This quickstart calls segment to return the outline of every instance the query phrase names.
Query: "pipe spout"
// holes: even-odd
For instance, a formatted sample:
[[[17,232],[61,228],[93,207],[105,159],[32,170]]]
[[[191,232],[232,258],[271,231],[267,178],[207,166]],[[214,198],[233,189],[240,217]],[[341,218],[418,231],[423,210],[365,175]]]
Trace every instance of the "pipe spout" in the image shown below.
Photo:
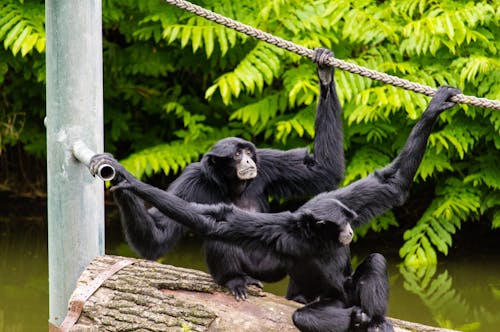
[[[73,156],[79,161],[88,167],[91,159],[96,153],[89,149],[82,141],[78,140],[73,144],[72,149]],[[116,175],[116,171],[115,171],[114,167],[108,164],[102,164],[98,169],[96,175],[100,177],[104,181],[109,181],[113,179]]]

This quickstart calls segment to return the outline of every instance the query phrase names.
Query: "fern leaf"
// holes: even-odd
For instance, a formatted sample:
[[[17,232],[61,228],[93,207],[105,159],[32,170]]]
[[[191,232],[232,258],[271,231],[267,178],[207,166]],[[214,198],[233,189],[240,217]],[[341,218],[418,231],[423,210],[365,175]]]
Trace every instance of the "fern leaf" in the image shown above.
[[[498,209],[493,213],[492,220],[492,228],[495,229],[496,229],[500,228],[500,209]]]
[[[24,4],[17,1],[7,1],[7,3],[0,6],[0,41],[3,40],[4,47],[11,50],[15,56],[20,50],[23,57],[35,48],[41,54],[45,49],[45,36],[43,10],[43,4],[28,3]]]
[[[152,147],[133,154],[121,161],[124,167],[137,177],[141,178],[145,176],[150,176],[154,173],[161,171],[168,175],[171,171],[175,174],[188,164],[198,159],[200,155],[204,153],[216,141],[205,140],[187,143],[183,141],[177,141]]]
[[[431,134],[429,138],[429,142],[430,146],[436,147],[438,152],[441,147],[448,151],[450,148],[450,144],[454,147],[460,158],[463,159],[466,153],[471,150],[476,142],[472,132],[465,126],[461,125],[451,125],[438,132]],[[440,148],[437,143],[441,144]]]
[[[500,61],[494,58],[487,57],[485,56],[473,55],[465,59],[463,63],[463,67],[460,74],[460,83],[463,87],[466,82],[479,82],[477,81],[494,70],[498,70],[500,67]]]
[[[13,26],[17,23],[18,23],[21,18],[19,15],[17,15],[16,11],[12,10],[11,12],[6,10],[10,7],[4,7],[6,8],[2,8],[2,13],[6,13],[6,14],[5,18],[9,18],[9,21],[5,20],[5,21],[1,27],[0,25],[0,39],[3,39],[6,34],[10,32]]]
[[[424,109],[427,102],[422,95],[412,94],[407,91],[391,86],[385,85],[369,88],[364,90],[358,94],[355,101],[358,106],[349,116],[349,123],[372,122],[382,120],[387,120],[391,114],[396,112],[402,109],[406,111],[410,119],[417,119]]]
[[[367,124],[363,123],[357,124],[351,124],[348,135],[352,137],[353,136],[359,135],[366,138],[367,142],[376,143],[382,143],[386,141],[391,135],[397,133],[397,128],[393,125],[389,123],[379,121],[373,123]]]
[[[261,128],[265,127],[271,119],[275,118],[277,114],[284,111],[287,105],[285,95],[282,93],[277,93],[265,97],[253,103],[240,108],[231,114],[230,120],[236,119],[242,121],[243,123],[251,125],[252,127],[257,126]]]
[[[365,146],[356,151],[356,152],[346,169],[345,179],[344,177],[343,185],[346,185],[360,178],[366,177],[369,173],[373,172],[377,168],[379,168],[388,164],[390,160],[388,156],[369,146]]]
[[[481,200],[480,190],[476,188],[468,186],[458,179],[454,178],[450,178],[443,188],[438,188],[437,193],[440,197],[439,202],[439,206],[437,206],[433,212],[433,216],[450,220],[453,218],[457,218],[463,220],[473,214],[477,214],[479,211]]]
[[[424,181],[428,178],[446,170],[453,171],[453,167],[448,158],[444,153],[438,153],[436,149],[432,148],[428,148],[426,152],[417,172],[417,177],[421,177]]]
[[[363,237],[367,234],[369,230],[374,230],[372,231],[379,232],[389,229],[389,227],[393,226],[397,227],[399,225],[392,211],[387,211],[387,212],[373,219],[370,223],[366,224],[361,227],[356,228],[354,241],[357,241],[357,237]]]
[[[14,38],[19,38],[20,31],[25,27],[24,22],[20,21],[22,22],[18,22],[7,34],[4,40],[4,47],[7,48],[11,47],[14,42],[16,39]]]
[[[288,136],[294,131],[301,137],[306,133],[311,137],[314,137],[314,113],[315,107],[311,105],[298,112],[292,117],[286,120],[278,121],[276,124],[276,138],[282,141],[282,142],[286,142]]]
[[[422,246],[417,249],[417,255],[420,259],[420,261],[426,265],[435,265],[437,262],[437,257],[436,252],[430,241],[427,236],[423,236],[421,239],[421,245]]]
[[[175,24],[169,16],[168,18],[161,18],[163,29],[161,33],[162,38],[170,44],[176,41],[180,42],[181,47],[186,47],[190,42],[193,52],[195,52],[202,47],[204,47],[207,58],[211,56],[215,47],[215,41],[217,41],[221,54],[225,55],[229,49],[235,45],[238,38],[245,39],[246,37],[239,35],[235,31],[205,20],[200,17],[190,17],[185,24],[178,22]],[[159,18],[152,16],[141,21],[142,28],[136,32],[137,36],[146,39],[153,33],[154,29],[146,30],[148,24],[155,23]]]
[[[225,105],[230,104],[233,97],[238,97],[242,86],[252,94],[257,90],[260,94],[265,84],[271,84],[277,72],[279,72],[279,66],[280,64],[279,57],[282,52],[270,47],[269,45],[263,42],[259,42],[240,62],[233,71],[224,74],[217,78],[212,86],[207,89],[205,96],[209,100],[218,89]],[[239,87],[235,89],[230,88],[235,85]]]
[[[478,31],[473,30],[479,23],[483,23],[480,18],[485,17],[492,17],[489,14],[493,12],[493,7],[480,3],[475,4],[470,2],[465,5],[451,10],[444,10],[444,6],[440,8],[435,8],[430,12],[417,20],[410,20],[403,30],[403,35],[408,38],[401,43],[402,51],[410,53],[423,54],[427,53],[436,54],[437,50],[442,46],[446,46],[452,54],[457,53],[457,46],[459,46],[464,42],[469,43],[473,40],[480,38],[484,40],[492,46],[490,41]]]
[[[345,14],[344,19],[345,21],[342,33],[344,39],[348,39],[351,43],[362,43],[367,44],[371,43],[375,44],[380,42],[385,39],[397,40],[393,26],[381,18],[385,16],[383,10],[391,10],[386,7],[374,7],[369,10],[365,10],[354,7]],[[366,33],[361,34],[357,33],[360,29]]]
[[[316,77],[314,75],[314,71],[312,70],[310,65],[303,65],[289,70],[285,73],[283,80],[284,87],[288,94],[289,100],[288,102],[290,106],[310,105],[315,102],[319,93],[319,89]]]
[[[475,187],[479,186],[483,184],[492,189],[500,190],[500,170],[499,166],[500,158],[497,156],[479,156],[476,160],[478,166],[478,170],[474,173],[467,176],[464,180],[465,183],[472,183]]]
[[[406,231],[404,235],[405,243],[400,250],[400,256],[404,259],[404,263],[415,266],[419,266],[427,264],[434,264],[437,260],[434,248],[446,255],[452,244],[452,239],[451,235],[455,233],[456,229],[462,221],[480,213],[481,198],[481,194],[479,190],[465,185],[458,179],[452,178],[447,181],[445,186],[436,191],[437,196],[414,228]]]

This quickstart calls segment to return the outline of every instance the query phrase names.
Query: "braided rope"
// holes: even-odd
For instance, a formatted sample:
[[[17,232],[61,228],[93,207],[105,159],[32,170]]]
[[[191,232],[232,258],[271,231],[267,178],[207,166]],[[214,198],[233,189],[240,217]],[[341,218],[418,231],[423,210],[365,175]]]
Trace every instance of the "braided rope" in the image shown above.
[[[204,18],[240,32],[266,42],[287,50],[302,56],[312,59],[314,51],[286,40],[221,15],[196,5],[184,0],[164,0],[168,3]],[[428,96],[432,96],[436,93],[437,89],[394,76],[376,71],[365,67],[349,63],[331,56],[326,62],[327,65],[346,71],[388,84],[408,90],[423,94]],[[500,110],[500,101],[459,94],[451,98],[453,102],[486,108]]]

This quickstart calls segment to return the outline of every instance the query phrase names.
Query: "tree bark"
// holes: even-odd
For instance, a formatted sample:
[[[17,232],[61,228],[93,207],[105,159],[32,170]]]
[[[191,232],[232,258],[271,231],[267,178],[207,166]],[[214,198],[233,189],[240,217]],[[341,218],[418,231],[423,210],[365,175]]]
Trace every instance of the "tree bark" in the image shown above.
[[[133,259],[134,263],[123,268],[103,282],[99,289],[85,302],[82,314],[76,325],[71,328],[71,332],[118,331],[204,331],[281,332],[296,331],[291,318],[294,311],[302,305],[272,294],[266,293],[255,287],[250,287],[247,301],[237,302],[227,290],[215,284],[210,275],[203,272],[161,264],[152,261]],[[78,298],[84,289],[98,274],[124,258],[115,256],[102,256],[93,260],[78,280],[72,299]],[[392,319],[396,331],[451,331]]]

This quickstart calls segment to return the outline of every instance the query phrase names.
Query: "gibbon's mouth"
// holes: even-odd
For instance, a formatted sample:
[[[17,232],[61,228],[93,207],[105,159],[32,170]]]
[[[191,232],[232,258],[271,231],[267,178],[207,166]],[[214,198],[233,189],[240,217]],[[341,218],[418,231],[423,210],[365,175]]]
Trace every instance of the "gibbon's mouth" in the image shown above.
[[[239,179],[244,180],[252,179],[256,177],[257,175],[257,168],[253,166],[239,170],[237,174]]]

